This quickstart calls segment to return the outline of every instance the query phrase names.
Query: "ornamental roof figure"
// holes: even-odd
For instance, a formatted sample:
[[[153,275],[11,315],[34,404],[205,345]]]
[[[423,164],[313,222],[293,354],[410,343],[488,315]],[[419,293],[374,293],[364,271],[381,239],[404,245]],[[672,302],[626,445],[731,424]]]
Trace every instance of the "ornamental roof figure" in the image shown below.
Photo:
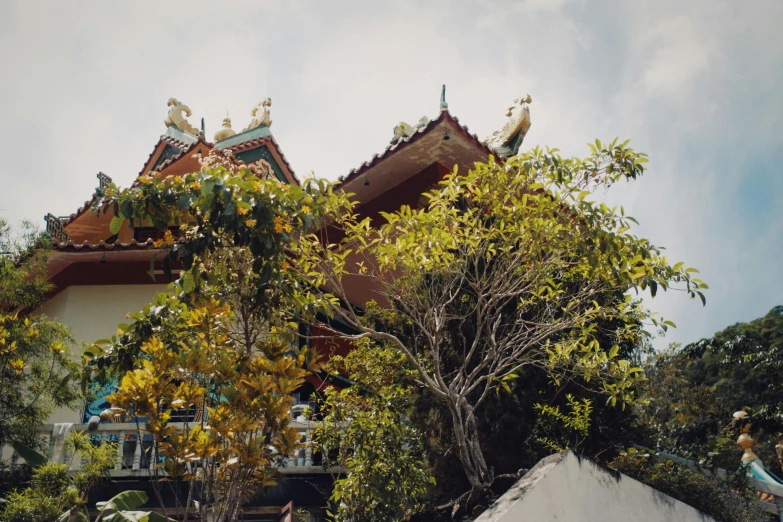
[[[248,126],[244,130],[248,130],[254,128],[264,125],[264,126],[271,127],[272,122],[269,108],[271,105],[271,98],[268,97],[262,101],[251,111],[251,115],[253,118]]]
[[[499,154],[506,157],[516,155],[518,152],[523,139],[530,127],[531,123],[528,103],[529,104],[533,101],[529,94],[514,100],[513,105],[509,107],[506,115],[508,119],[502,128],[494,132],[491,137],[486,140],[485,144]]]
[[[175,126],[180,130],[195,137],[199,137],[199,131],[192,126],[185,118],[192,115],[191,109],[174,98],[169,98],[167,104],[170,108],[167,117],[164,121],[167,127]]]
[[[400,122],[393,130],[393,137],[390,142],[391,144],[395,144],[403,137],[410,137],[419,129],[425,127],[429,123],[429,119],[424,115],[415,126],[410,125],[404,122]]]

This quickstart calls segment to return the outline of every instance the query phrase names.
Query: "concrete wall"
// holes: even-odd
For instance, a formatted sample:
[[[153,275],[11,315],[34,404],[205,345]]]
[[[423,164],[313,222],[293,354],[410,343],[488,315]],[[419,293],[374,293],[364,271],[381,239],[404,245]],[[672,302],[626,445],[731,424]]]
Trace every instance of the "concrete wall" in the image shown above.
[[[72,350],[75,357],[80,358],[84,344],[103,338],[109,337],[115,333],[119,323],[127,322],[126,315],[130,312],[140,311],[156,294],[167,290],[167,285],[155,284],[143,285],[99,285],[69,286],[59,293],[37,310],[36,314],[45,315],[68,326],[75,340]],[[73,410],[57,409],[50,418],[50,423],[63,422],[80,423],[82,407]]]
[[[689,522],[716,522],[714,519],[679,501],[624,475],[607,470],[586,459],[578,459],[572,452],[548,456],[533,468],[491,507],[474,522],[515,522],[519,521],[554,522],[664,522],[668,521]]]

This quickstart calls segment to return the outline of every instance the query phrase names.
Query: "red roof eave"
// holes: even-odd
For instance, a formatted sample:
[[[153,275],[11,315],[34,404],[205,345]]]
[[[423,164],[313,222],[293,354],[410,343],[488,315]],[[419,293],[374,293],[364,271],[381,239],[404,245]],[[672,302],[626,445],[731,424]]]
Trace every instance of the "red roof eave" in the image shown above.
[[[467,126],[460,124],[458,118],[450,114],[448,110],[442,110],[438,118],[431,120],[423,127],[415,131],[411,136],[403,137],[395,144],[388,146],[382,153],[374,155],[370,160],[363,163],[360,167],[351,170],[347,176],[340,180],[337,187],[343,186],[362,175],[365,172],[381,162],[399,152],[431,131],[441,122],[445,122],[472,144],[488,156],[492,154],[498,162],[503,160],[495,152],[484,144],[475,133],[470,133]]]

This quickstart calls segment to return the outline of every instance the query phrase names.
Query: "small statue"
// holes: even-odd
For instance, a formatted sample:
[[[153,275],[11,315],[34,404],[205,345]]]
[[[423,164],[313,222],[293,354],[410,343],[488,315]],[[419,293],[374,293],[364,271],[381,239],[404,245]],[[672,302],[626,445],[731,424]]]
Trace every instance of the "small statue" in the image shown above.
[[[248,127],[243,130],[247,130],[264,125],[270,128],[272,123],[269,107],[271,107],[271,98],[267,98],[262,101],[250,112],[253,117]]]
[[[182,131],[190,134],[195,137],[199,135],[199,131],[190,125],[186,118],[192,115],[191,109],[174,98],[170,98],[167,103],[170,108],[167,117],[164,121],[167,127],[175,126]]]
[[[500,154],[506,156],[512,156],[518,153],[522,140],[529,130],[531,123],[528,103],[529,104],[533,101],[529,94],[514,100],[513,105],[508,108],[506,115],[509,118],[502,128],[494,132],[489,139],[486,140],[486,145]]]
[[[738,411],[733,414],[733,418],[740,429],[740,434],[737,440],[737,444],[744,453],[741,460],[744,463],[760,459],[753,451],[756,443],[750,434],[751,425],[749,414],[744,411]]]
[[[98,416],[92,415],[94,416],[91,416],[88,422],[88,431],[92,432],[97,431],[101,421],[101,418]]]

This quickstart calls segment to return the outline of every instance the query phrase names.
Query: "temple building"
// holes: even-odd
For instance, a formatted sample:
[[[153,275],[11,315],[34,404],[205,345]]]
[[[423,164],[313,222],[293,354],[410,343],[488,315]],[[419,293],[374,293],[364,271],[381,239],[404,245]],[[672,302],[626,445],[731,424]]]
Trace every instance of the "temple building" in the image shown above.
[[[74,353],[80,352],[84,343],[111,336],[129,312],[141,310],[158,293],[168,289],[161,267],[154,260],[161,252],[154,244],[160,233],[157,229],[138,227],[132,229],[126,224],[116,235],[109,230],[112,215],[92,210],[99,191],[112,181],[106,174],[98,173],[98,186],[95,194],[70,216],[46,215],[46,229],[55,244],[47,274],[55,287],[45,304],[34,313],[44,314],[69,326],[75,340]],[[529,96],[520,97],[510,106],[505,119],[499,114],[498,121],[502,128],[484,140],[472,133],[449,110],[443,86],[438,114],[432,119],[424,117],[414,125],[400,123],[393,128],[388,146],[338,180],[338,188],[354,194],[359,215],[380,219],[380,212],[395,210],[404,204],[417,207],[423,194],[457,165],[463,173],[492,155],[499,160],[517,153],[530,127]],[[298,179],[271,131],[271,99],[265,99],[252,109],[250,121],[242,131],[235,131],[229,118],[225,119],[211,142],[205,137],[203,119],[198,129],[187,120],[192,114],[190,107],[171,97],[165,121],[165,129],[139,171],[139,176],[178,176],[199,170],[199,157],[215,149],[229,150],[238,161],[248,165],[260,176],[277,179],[280,183],[299,184]],[[93,400],[77,411],[57,410],[41,432],[50,437],[50,456],[62,458],[61,439],[65,429],[85,429],[85,420],[108,407],[103,397],[112,391],[110,383],[108,389],[97,392]],[[257,510],[258,520],[273,520],[291,498],[299,506],[319,508],[324,505],[323,497],[303,481],[286,481],[273,495],[264,497]],[[125,442],[125,454],[112,474],[116,481],[142,481],[151,463],[138,444]],[[325,471],[314,463],[309,453],[291,459],[284,472],[306,474],[309,480],[326,483]],[[349,299],[360,307],[373,296],[368,288],[348,283]],[[121,423],[100,428],[105,433],[116,433],[117,440],[128,440]],[[302,423],[302,431],[307,437],[307,423]],[[138,486],[118,486],[123,490]]]

